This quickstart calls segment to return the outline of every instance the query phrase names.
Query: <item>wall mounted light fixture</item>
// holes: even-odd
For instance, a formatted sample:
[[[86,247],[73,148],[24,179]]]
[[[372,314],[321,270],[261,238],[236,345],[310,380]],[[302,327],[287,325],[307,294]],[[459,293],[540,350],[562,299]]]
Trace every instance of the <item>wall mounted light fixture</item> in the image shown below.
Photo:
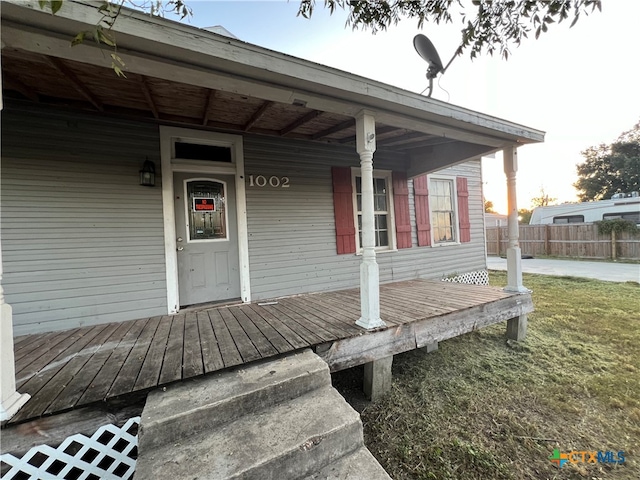
[[[152,187],[155,186],[155,163],[147,159],[144,163],[142,170],[139,171],[140,177],[140,185]]]

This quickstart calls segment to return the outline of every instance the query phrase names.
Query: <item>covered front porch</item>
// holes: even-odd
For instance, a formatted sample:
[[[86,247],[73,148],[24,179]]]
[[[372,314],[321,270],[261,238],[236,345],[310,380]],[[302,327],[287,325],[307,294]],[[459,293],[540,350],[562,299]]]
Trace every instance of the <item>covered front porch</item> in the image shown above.
[[[15,424],[85,406],[117,400],[124,404],[153,388],[310,347],[328,363],[332,371],[370,363],[410,350],[435,345],[439,342],[483,327],[527,314],[533,310],[530,294],[514,294],[492,287],[425,280],[413,280],[382,285],[380,291],[380,313],[387,326],[367,332],[354,324],[360,313],[358,289],[303,295],[247,304],[224,306],[185,312],[171,316],[162,316],[51,333],[22,336],[15,339],[17,389],[32,396],[9,423]]]

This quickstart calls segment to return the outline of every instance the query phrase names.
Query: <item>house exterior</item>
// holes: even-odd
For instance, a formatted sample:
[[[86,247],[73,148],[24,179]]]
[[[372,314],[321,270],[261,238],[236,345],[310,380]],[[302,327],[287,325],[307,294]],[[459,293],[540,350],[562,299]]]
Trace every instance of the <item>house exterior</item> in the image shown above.
[[[3,364],[14,335],[69,329],[95,324],[177,313],[185,306],[224,301],[248,302],[305,293],[361,286],[362,328],[381,326],[376,292],[380,283],[418,278],[434,278],[486,268],[480,156],[499,150],[505,151],[505,169],[510,187],[510,289],[522,289],[517,240],[517,208],[515,204],[516,147],[544,140],[542,132],[206,31],[131,11],[120,17],[114,27],[127,78],[116,78],[103,49],[89,41],[70,49],[69,39],[101,19],[95,3],[67,1],[55,17],[41,10],[37,1],[2,3],[2,212]],[[12,404],[11,383],[3,387],[3,402]],[[3,372],[3,383],[12,373]]]

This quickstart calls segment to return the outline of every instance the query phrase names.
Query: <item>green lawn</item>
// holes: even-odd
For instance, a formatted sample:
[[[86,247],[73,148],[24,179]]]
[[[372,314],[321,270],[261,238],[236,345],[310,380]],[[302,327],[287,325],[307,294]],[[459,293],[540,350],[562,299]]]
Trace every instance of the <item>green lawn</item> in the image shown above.
[[[366,444],[394,479],[600,479],[640,479],[640,285],[633,283],[620,284],[565,277],[525,275],[525,285],[532,289],[536,311],[530,315],[528,337],[524,343],[505,341],[503,324],[441,343],[438,351],[430,354],[418,351],[396,356],[393,367],[394,380],[392,390],[383,400],[366,406],[362,412]],[[626,462],[620,465],[600,463],[569,463],[560,469],[551,464],[549,457],[557,447],[563,454],[572,451],[624,451]],[[491,273],[491,284],[500,286],[506,284],[506,274]]]

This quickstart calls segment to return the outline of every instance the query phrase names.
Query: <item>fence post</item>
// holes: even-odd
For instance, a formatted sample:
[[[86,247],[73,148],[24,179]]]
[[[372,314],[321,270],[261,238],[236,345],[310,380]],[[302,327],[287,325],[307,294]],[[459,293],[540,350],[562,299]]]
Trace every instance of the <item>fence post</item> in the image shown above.
[[[617,260],[616,241],[616,232],[614,228],[611,232],[611,256],[613,260]]]
[[[547,223],[545,226],[545,234],[544,253],[546,256],[550,255],[550,227]]]

